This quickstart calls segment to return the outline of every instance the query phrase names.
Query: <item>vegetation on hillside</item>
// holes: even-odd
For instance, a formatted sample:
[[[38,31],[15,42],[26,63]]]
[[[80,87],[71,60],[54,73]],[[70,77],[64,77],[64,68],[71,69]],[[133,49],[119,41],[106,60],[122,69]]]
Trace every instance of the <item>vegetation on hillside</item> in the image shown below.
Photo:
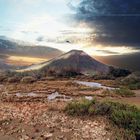
[[[125,77],[129,75],[130,74],[132,73],[129,71],[130,70],[118,68],[110,67],[110,75],[111,75],[115,77]]]
[[[129,83],[128,88],[132,90],[136,90],[140,89],[140,82],[134,84],[130,84]]]
[[[120,88],[113,90],[109,90],[107,89],[102,92],[102,95],[112,97],[116,96],[127,97],[134,97],[135,95],[135,93],[129,89],[127,88]]]
[[[132,74],[128,76],[121,80],[121,84],[129,88],[129,89],[134,90],[140,89],[140,76],[139,76],[135,74]]]
[[[120,96],[123,97],[131,97],[135,96],[135,93],[127,88],[119,88],[121,89],[116,89],[115,92],[115,94]]]

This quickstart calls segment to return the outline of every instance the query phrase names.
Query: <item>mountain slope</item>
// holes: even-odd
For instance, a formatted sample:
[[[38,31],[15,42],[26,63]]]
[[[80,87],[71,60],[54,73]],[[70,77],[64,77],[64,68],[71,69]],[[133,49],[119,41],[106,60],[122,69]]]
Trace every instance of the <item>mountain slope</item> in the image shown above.
[[[52,72],[50,73],[63,74],[69,72],[74,72],[80,74],[87,74],[89,75],[99,73],[108,73],[109,71],[109,66],[106,65],[101,63],[94,59],[84,52],[82,51],[77,50],[73,50],[56,58],[46,62],[34,65],[31,66],[26,69],[22,70],[24,71],[37,70],[42,70],[47,72],[48,73]]]

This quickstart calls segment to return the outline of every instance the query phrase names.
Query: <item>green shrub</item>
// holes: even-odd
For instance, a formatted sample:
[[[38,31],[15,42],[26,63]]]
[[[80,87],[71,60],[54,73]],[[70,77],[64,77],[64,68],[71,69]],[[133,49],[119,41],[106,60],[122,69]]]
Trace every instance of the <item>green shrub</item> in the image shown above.
[[[134,74],[132,74],[122,79],[121,82],[126,85],[131,84],[135,84],[139,82],[140,82],[140,77]]]
[[[140,89],[140,82],[133,84],[129,84],[128,87],[130,90],[136,90]]]
[[[75,115],[79,116],[88,115],[96,115],[107,116],[112,122],[113,123],[119,127],[125,129],[126,131],[126,137],[127,135],[127,138],[129,133],[131,137],[140,137],[140,110],[135,107],[136,106],[131,106],[129,105],[116,102],[110,102],[106,101],[104,102],[100,102],[93,100],[91,101],[87,100],[84,100],[80,101],[75,101],[68,104],[65,109],[65,112],[69,114],[70,115]]]
[[[97,102],[95,105],[95,114],[98,115],[105,115],[109,114],[110,110],[110,104],[107,102],[102,102],[104,103],[100,102]]]
[[[109,74],[97,74],[92,77],[94,80],[115,80],[115,77],[113,75]]]
[[[134,132],[136,134],[134,135],[139,135],[140,133],[140,111],[136,111],[122,110],[114,110],[111,115],[110,118],[114,123],[120,127],[122,127],[128,130],[130,130]]]
[[[90,110],[89,109],[94,102],[95,101],[91,101],[84,99],[81,101],[75,101],[70,103],[66,106],[65,111],[70,115],[79,115],[77,116],[89,114]]]
[[[133,74],[130,75],[126,77],[121,80],[121,84],[127,87],[132,90],[135,90],[140,89],[140,76],[133,73]]]
[[[120,130],[116,130],[114,134],[114,140],[135,140],[136,139],[135,134],[133,131],[129,130],[124,130],[120,129],[122,130],[118,129]]]
[[[135,140],[136,138],[134,131],[130,130],[128,130],[126,129],[123,135],[124,139],[129,140]]]
[[[95,110],[94,106],[90,106],[88,109],[88,114],[90,115],[94,115],[95,114]]]
[[[127,88],[118,88],[120,89],[110,90],[104,90],[102,93],[102,95],[107,96],[111,96],[118,95],[122,97],[134,97],[135,95],[135,93],[129,89]]]
[[[116,68],[111,66],[110,69],[110,75],[114,76],[115,77],[124,77],[129,75],[130,74],[132,73],[130,71],[126,69]]]
[[[119,88],[121,89],[117,89],[115,90],[115,94],[119,95],[123,97],[131,97],[135,96],[135,93],[130,90],[126,88]]]

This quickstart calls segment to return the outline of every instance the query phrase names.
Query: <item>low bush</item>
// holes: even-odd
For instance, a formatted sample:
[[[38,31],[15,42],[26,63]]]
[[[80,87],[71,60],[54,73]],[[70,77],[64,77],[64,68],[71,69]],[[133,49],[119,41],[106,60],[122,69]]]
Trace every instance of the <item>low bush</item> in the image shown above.
[[[120,130],[116,129],[115,128],[114,135],[114,140],[136,140],[135,133],[133,131],[129,130],[119,129]]]
[[[129,84],[128,87],[130,90],[136,90],[140,89],[140,82],[138,82],[134,84]]]
[[[137,76],[136,74],[132,74],[128,76],[121,80],[121,84],[125,86],[131,90],[136,90],[140,89],[140,76]]]
[[[119,95],[123,97],[131,97],[135,96],[135,93],[129,89],[125,88],[119,88],[121,89],[116,89],[115,92],[116,95]]]
[[[139,82],[140,82],[140,77],[134,74],[132,74],[126,77],[121,80],[122,83],[127,85],[128,84],[135,84]]]
[[[70,115],[78,115],[78,116],[82,115],[86,115],[88,112],[90,107],[93,103],[93,101],[89,101],[85,99],[83,99],[82,102],[78,101],[80,102],[76,101],[72,102],[67,105],[65,109],[66,112]]]
[[[140,110],[138,109],[134,106],[132,106],[120,103],[114,102],[107,102],[109,101],[104,102],[100,102],[93,100],[91,101],[87,100],[84,100],[80,101],[75,101],[70,103],[66,106],[65,111],[67,113],[70,115],[76,115],[80,116],[87,115],[99,115],[108,117],[112,122],[114,124],[121,128],[125,129],[126,130],[126,134],[128,134],[127,132],[131,133],[131,137],[135,136],[133,137],[139,138],[140,136]]]
[[[94,80],[115,80],[115,77],[113,75],[109,74],[97,74],[92,77]]]
[[[32,77],[36,78],[34,79],[39,79],[46,76],[45,75],[42,71],[26,71],[28,72],[24,71],[26,72],[11,71],[6,71],[5,73],[6,77],[17,77],[21,79],[25,77],[29,77],[27,76]]]
[[[120,87],[122,88],[117,88],[113,90],[111,90],[107,89],[102,92],[102,95],[107,96],[114,97],[115,96],[128,97],[134,97],[135,95],[135,93],[128,88],[126,87]]]
[[[80,86],[78,88],[79,91],[95,91],[99,90],[99,88],[93,87]]]
[[[107,89],[103,91],[102,94],[103,96],[107,96],[111,97],[115,95],[113,90],[111,90]]]
[[[130,74],[132,73],[128,70],[126,69],[117,68],[113,67],[110,67],[110,75],[114,76],[115,77],[125,77],[129,75]]]
[[[116,124],[120,127],[124,127],[126,129],[131,129],[129,130],[134,129],[136,132],[138,128],[139,127],[140,130],[140,126],[138,126],[139,125],[135,123],[138,123],[138,119],[140,118],[140,113],[129,110],[122,110],[118,109],[120,110],[113,110],[113,111],[110,116],[110,119]]]

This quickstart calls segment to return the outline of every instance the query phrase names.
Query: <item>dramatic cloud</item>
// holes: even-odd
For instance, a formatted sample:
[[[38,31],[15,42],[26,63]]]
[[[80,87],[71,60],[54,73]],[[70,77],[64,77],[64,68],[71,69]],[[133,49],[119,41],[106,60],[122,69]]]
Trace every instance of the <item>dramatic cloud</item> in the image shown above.
[[[138,0],[81,0],[81,1],[78,6],[77,5],[75,19],[78,23],[83,22],[90,26],[92,28],[96,28],[96,30],[93,34],[97,36],[93,38],[94,43],[95,42],[99,42],[106,45],[116,45],[120,46],[123,45],[128,46],[132,46],[136,47],[140,46],[140,38],[139,40],[140,34],[140,1]]]

